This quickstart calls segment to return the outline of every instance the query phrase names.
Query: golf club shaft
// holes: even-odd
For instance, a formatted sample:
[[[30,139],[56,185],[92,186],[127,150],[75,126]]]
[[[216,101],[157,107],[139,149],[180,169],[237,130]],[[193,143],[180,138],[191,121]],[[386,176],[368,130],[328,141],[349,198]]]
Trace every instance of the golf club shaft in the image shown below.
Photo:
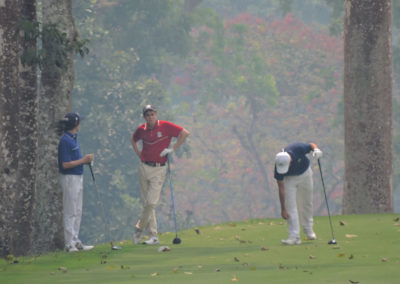
[[[103,220],[105,228],[105,232],[104,233],[108,235],[104,237],[108,239],[110,238],[110,234],[107,222],[106,223],[106,219],[107,221],[104,208],[102,200],[96,183],[94,174],[91,163],[88,164],[91,173],[93,182],[95,189],[98,201],[100,204],[100,208],[102,212]],[[105,241],[107,241],[106,239]]]
[[[333,228],[331,218],[330,211],[328,203],[324,181],[321,166],[320,159],[318,159],[318,164],[321,177],[321,179],[323,187],[324,195],[327,208],[328,214],[331,230],[333,240],[335,240]]]
[[[168,172],[169,181],[170,187],[171,197],[171,201],[174,220],[174,224],[176,236],[177,238],[177,225],[175,209],[174,201],[173,190],[171,174],[169,158],[167,155]]]

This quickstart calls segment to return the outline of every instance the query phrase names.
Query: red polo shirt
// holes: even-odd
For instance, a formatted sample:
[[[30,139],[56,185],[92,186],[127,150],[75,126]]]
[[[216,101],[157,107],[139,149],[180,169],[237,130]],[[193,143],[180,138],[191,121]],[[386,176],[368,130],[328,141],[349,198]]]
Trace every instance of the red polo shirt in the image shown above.
[[[135,142],[142,140],[143,144],[142,152],[140,157],[143,162],[147,162],[166,163],[167,157],[165,156],[160,158],[160,154],[164,149],[169,147],[170,143],[172,137],[178,137],[183,128],[170,122],[166,121],[158,120],[153,130],[148,128],[147,123],[143,124],[137,128],[133,135],[133,138]]]

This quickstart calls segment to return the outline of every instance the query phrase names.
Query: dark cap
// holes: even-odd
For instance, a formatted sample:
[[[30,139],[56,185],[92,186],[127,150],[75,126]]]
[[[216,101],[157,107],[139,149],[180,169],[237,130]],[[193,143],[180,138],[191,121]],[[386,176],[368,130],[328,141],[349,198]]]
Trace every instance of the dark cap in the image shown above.
[[[71,113],[67,113],[64,117],[64,119],[66,126],[67,130],[70,130],[74,128],[79,124],[82,119],[79,114],[74,112],[69,112]]]
[[[150,105],[146,105],[143,109],[143,114],[144,116],[147,111],[152,111],[157,112],[156,108],[154,106]]]

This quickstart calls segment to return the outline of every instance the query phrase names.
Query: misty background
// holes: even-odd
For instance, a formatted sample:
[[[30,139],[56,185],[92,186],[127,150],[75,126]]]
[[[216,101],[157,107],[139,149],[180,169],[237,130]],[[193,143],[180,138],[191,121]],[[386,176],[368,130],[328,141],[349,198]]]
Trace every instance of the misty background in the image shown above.
[[[280,217],[280,208],[276,183],[273,177],[274,156],[287,144],[295,141],[316,143],[325,154],[321,161],[331,213],[335,215],[341,214],[344,177],[343,90],[343,56],[342,17],[336,5],[323,0],[304,1],[294,0],[291,6],[286,6],[284,1],[253,0],[241,1],[204,0],[190,13],[185,13],[182,1],[94,1],[73,1],[73,12],[80,37],[90,39],[90,53],[82,59],[77,57],[75,61],[76,80],[73,92],[73,109],[85,117],[78,137],[84,154],[95,153],[94,168],[98,192],[94,186],[88,168],[85,168],[84,187],[84,205],[81,232],[82,240],[88,243],[104,242],[108,238],[115,240],[130,239],[141,209],[137,168],[139,161],[130,144],[130,135],[143,121],[141,110],[144,105],[150,103],[158,107],[159,119],[172,121],[188,129],[192,135],[173,157],[172,167],[175,203],[179,229],[255,218]],[[393,1],[393,61],[394,70],[393,99],[393,177],[394,211],[400,212],[400,192],[399,79],[399,4]],[[160,232],[173,231],[173,224],[169,187],[166,181],[157,211]],[[327,215],[317,161],[312,161],[314,176],[314,215]],[[105,226],[109,227],[112,236],[105,236]],[[103,208],[107,216],[105,225],[102,214]]]

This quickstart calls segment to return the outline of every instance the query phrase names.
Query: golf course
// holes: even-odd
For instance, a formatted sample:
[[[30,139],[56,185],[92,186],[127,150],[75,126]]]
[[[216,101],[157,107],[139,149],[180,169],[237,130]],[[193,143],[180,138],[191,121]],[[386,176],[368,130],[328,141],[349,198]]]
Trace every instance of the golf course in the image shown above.
[[[133,245],[131,240],[117,242],[116,245],[121,246],[122,250],[111,250],[111,244],[97,245],[92,251],[69,253],[60,251],[38,256],[14,257],[9,255],[7,260],[0,260],[0,283],[31,283],[164,283],[272,283],[399,283],[400,275],[400,223],[398,214],[380,214],[378,215],[349,215],[332,217],[334,236],[338,243],[334,245],[327,245],[332,238],[328,217],[315,217],[315,228],[318,239],[314,241],[302,240],[302,244],[291,246],[281,245],[280,240],[287,237],[286,223],[280,219],[262,219],[228,223],[196,228],[178,232],[181,244],[173,246],[172,241],[175,237],[175,233],[163,233],[160,237],[160,246]]]

